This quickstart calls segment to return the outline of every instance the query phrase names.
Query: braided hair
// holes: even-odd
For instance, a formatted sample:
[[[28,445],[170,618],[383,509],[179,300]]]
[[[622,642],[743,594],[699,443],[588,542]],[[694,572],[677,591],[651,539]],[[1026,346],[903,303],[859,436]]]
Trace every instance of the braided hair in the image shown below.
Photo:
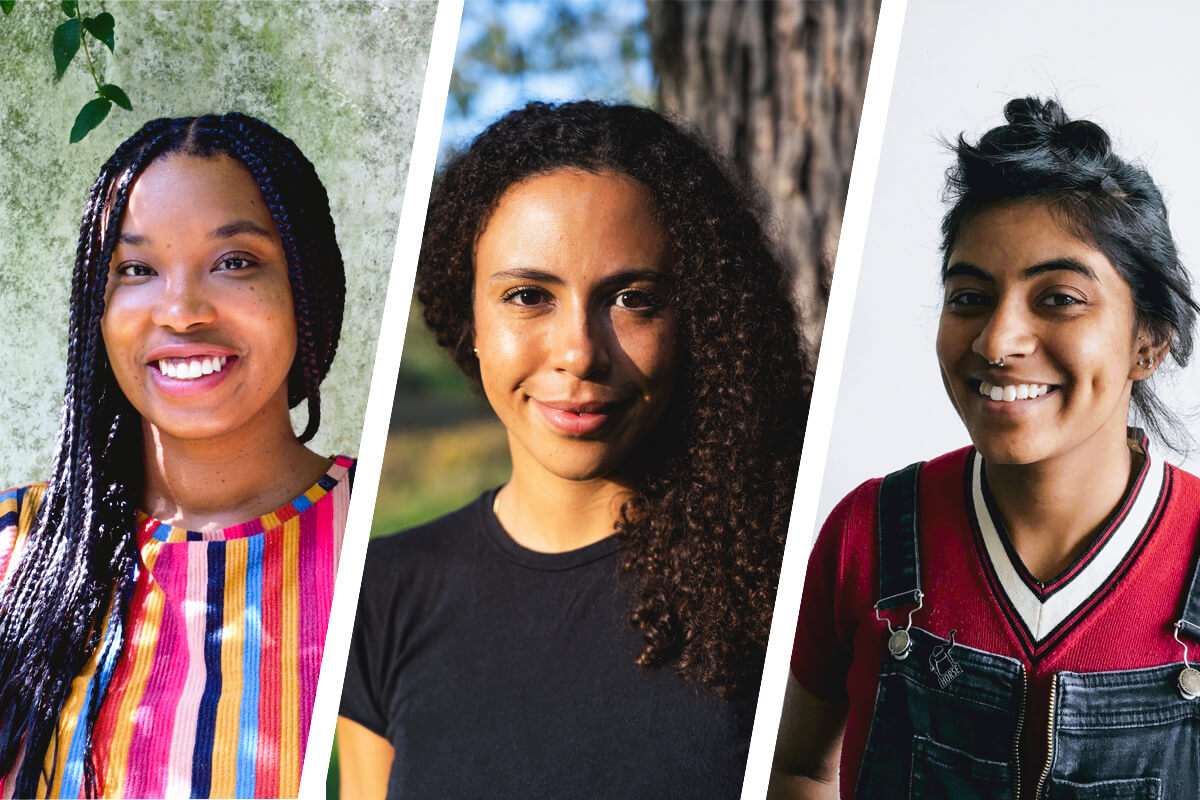
[[[127,641],[126,625],[137,562],[135,515],[144,481],[141,419],[120,390],[107,359],[100,328],[109,269],[133,181],[152,161],[170,153],[212,158],[223,153],[243,164],[256,181],[279,232],[286,258],[298,330],[298,350],[287,379],[289,407],[307,399],[308,419],[299,441],[308,441],[320,423],[320,385],[333,360],[339,336],[345,295],[344,270],[325,191],[312,165],[292,141],[258,119],[237,113],[150,121],[118,147],[91,188],[81,225],[70,299],[66,386],[52,475],[21,556],[0,597],[0,775],[9,774],[19,759],[14,788],[17,796],[35,796],[45,757],[56,737],[57,722],[74,678],[94,654],[101,665],[114,663]],[[89,798],[99,791],[92,756],[94,727],[107,689],[106,670],[99,668],[100,684],[88,691],[83,788]]]
[[[771,249],[748,198],[702,143],[653,111],[632,106],[579,102],[556,105],[532,103],[494,122],[441,172],[431,200],[415,284],[426,323],[469,379],[479,386],[479,365],[472,352],[472,298],[475,243],[505,191],[522,180],[566,168],[629,176],[649,189],[669,245],[670,304],[676,316],[679,372],[670,407],[631,463],[641,468],[633,497],[623,508],[616,532],[626,543],[624,566],[635,587],[629,618],[644,640],[638,663],[647,666],[672,665],[680,675],[729,695],[755,690],[759,681],[788,522],[811,386],[783,267]]]
[[[1124,160],[1114,150],[1109,135],[1093,121],[1069,118],[1057,101],[1029,97],[1010,100],[1003,109],[1007,124],[990,129],[972,145],[961,134],[952,146],[956,159],[946,175],[946,199],[950,205],[941,224],[944,275],[952,249],[965,226],[983,210],[999,204],[1036,198],[1043,199],[1064,229],[1103,252],[1132,291],[1137,321],[1160,343],[1168,343],[1171,356],[1181,367],[1187,364],[1193,349],[1197,304],[1191,293],[1191,279],[1179,256],[1162,194],[1144,166]],[[1139,422],[1178,451],[1190,438],[1183,423],[1154,393],[1147,379],[1134,381],[1130,401]]]

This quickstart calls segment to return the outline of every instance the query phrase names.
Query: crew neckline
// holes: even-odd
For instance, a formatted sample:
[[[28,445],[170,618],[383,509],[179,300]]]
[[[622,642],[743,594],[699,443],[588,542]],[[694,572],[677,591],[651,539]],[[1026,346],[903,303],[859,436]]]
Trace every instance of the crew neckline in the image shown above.
[[[614,534],[582,547],[567,551],[550,553],[533,550],[518,543],[504,528],[494,513],[493,506],[496,494],[502,486],[483,492],[476,501],[476,509],[481,527],[487,540],[499,550],[506,558],[525,567],[549,571],[560,571],[574,569],[610,556],[618,551],[622,544],[621,540]]]
[[[287,520],[297,516],[318,502],[337,486],[347,475],[354,462],[350,456],[337,455],[328,470],[311,486],[296,498],[273,511],[250,520],[214,531],[201,532],[171,525],[152,517],[139,509],[136,513],[140,541],[154,540],[166,544],[189,542],[221,542],[245,538],[263,533],[282,526]]]

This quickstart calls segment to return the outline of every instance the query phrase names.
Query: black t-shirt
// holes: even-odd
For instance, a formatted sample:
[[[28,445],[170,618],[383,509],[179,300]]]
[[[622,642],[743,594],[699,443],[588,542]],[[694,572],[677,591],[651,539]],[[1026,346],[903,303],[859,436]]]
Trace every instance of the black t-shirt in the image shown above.
[[[508,537],[492,512],[494,489],[464,508],[424,526],[370,543],[340,713],[388,740],[396,750],[388,787],[388,798],[736,798],[740,792],[756,698],[725,701],[711,689],[684,681],[669,668],[649,669],[635,665],[642,640],[627,620],[631,598],[619,567],[619,542],[612,537],[571,552],[550,554],[527,550]]]

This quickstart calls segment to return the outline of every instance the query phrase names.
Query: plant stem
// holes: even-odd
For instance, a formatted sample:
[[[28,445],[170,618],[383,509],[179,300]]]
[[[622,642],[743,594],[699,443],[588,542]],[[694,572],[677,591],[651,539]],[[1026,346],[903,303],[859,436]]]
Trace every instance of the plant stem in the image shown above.
[[[77,13],[81,23],[80,34],[80,40],[83,48],[90,72],[96,86],[98,95],[101,95],[101,88],[87,44],[87,38],[88,32],[86,28],[82,23],[84,16],[82,11],[77,7]]]

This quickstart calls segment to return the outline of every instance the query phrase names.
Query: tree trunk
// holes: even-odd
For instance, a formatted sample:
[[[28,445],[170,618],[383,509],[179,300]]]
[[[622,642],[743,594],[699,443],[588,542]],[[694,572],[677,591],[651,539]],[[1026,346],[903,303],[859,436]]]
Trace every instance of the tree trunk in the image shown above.
[[[763,188],[771,218],[767,222],[792,273],[805,337],[814,348],[819,342],[845,202],[880,0],[720,0],[716,2],[651,1],[648,6],[654,66],[658,75],[661,108],[700,131],[740,172]]]

